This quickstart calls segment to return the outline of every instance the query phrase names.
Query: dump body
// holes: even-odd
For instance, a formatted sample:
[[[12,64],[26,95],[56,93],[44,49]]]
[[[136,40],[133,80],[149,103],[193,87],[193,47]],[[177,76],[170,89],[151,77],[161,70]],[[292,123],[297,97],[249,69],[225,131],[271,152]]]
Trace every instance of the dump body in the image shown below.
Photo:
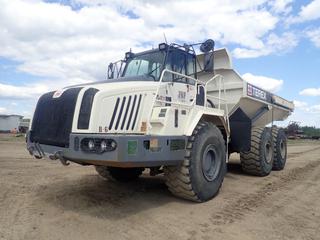
[[[234,151],[238,152],[250,149],[250,128],[259,126],[263,127],[275,121],[280,121],[284,120],[290,115],[294,108],[293,102],[284,99],[276,95],[245,81],[232,67],[231,57],[226,49],[220,49],[215,51],[214,58],[214,73],[207,73],[203,72],[199,74],[198,78],[202,81],[206,82],[211,79],[213,74],[220,74],[223,78],[223,82],[219,85],[218,81],[212,82],[208,82],[207,91],[207,98],[209,99],[216,105],[218,104],[217,97],[219,97],[219,88],[220,90],[220,94],[225,100],[226,104],[221,104],[221,107],[228,113],[230,124],[231,137],[230,152]],[[201,64],[203,60],[204,55],[197,55],[199,68],[202,68]]]
[[[226,92],[225,98],[228,106],[228,114],[230,118],[240,107],[250,119],[253,119],[253,126],[264,126],[274,121],[281,121],[285,119],[290,115],[294,108],[293,102],[284,99],[276,95],[247,82],[232,68],[232,64],[230,56],[226,49],[215,50],[214,59],[214,64],[215,74],[219,74],[223,76],[224,80],[224,85]],[[210,95],[214,96],[218,96],[218,82],[213,82],[208,84],[208,97],[210,100]],[[200,80],[205,82],[212,77],[212,73],[202,73],[198,76]],[[203,55],[198,55],[199,63],[203,62]],[[257,114],[262,109],[267,109],[261,115],[257,116]],[[215,98],[211,100],[215,103]]]

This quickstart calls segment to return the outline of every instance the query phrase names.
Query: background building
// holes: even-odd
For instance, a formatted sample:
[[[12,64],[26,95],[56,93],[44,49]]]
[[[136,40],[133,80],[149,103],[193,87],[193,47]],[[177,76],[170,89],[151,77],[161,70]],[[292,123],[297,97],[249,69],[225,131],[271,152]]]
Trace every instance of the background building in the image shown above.
[[[20,115],[5,115],[1,114],[0,117],[0,132],[7,132],[14,131],[18,131],[20,120],[24,117]]]

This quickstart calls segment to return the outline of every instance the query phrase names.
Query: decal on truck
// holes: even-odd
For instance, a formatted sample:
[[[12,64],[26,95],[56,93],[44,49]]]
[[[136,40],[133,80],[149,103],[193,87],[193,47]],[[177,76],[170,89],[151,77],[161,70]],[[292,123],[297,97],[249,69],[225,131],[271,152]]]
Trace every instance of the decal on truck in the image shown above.
[[[64,90],[62,89],[58,89],[60,90],[55,91],[52,97],[53,98],[58,98],[63,94]]]
[[[250,84],[247,84],[247,95],[250,96],[263,100],[267,101],[267,92],[254,86]]]

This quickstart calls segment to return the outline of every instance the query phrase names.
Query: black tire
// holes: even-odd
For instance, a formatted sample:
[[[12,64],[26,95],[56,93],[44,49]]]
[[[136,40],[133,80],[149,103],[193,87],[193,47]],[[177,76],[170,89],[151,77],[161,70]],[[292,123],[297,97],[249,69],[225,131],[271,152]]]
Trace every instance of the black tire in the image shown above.
[[[133,181],[134,180],[138,179],[144,170],[144,168],[122,168],[103,166],[95,166],[95,168],[99,175],[106,179],[114,181],[125,182]]]
[[[273,163],[273,155],[272,134],[270,128],[257,127],[253,127],[251,133],[251,147],[249,152],[241,152],[240,155],[241,164],[243,171],[251,175],[260,176],[264,176],[269,175],[272,169]]]
[[[211,199],[217,195],[222,184],[226,171],[226,158],[225,141],[219,129],[211,123],[205,122],[200,122],[194,130],[192,135],[188,139],[186,150],[186,155],[184,160],[179,166],[168,166],[164,168],[164,172],[166,179],[166,183],[170,192],[179,197],[197,202],[203,202]]]
[[[277,170],[277,171],[285,169],[284,168],[286,163],[287,155],[287,139],[284,130],[273,126],[272,130],[274,149],[274,153],[273,170]]]

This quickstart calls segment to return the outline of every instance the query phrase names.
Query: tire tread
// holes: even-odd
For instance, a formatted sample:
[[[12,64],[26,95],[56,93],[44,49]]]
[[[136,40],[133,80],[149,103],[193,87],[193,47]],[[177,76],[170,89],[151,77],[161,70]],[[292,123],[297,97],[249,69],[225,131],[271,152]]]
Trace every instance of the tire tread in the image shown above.
[[[195,140],[197,135],[205,128],[209,126],[207,122],[199,122],[195,128],[192,134],[188,139],[186,146],[186,153],[185,158],[182,163],[178,166],[168,166],[164,167],[164,173],[166,177],[166,184],[170,192],[174,195],[178,197],[190,200],[196,202],[202,202],[202,201],[194,190],[192,184],[190,173],[190,163]],[[222,139],[223,137],[219,129]],[[222,182],[219,187],[220,190]]]
[[[260,145],[263,133],[264,133],[265,129],[264,127],[254,127],[251,132],[251,147],[249,152],[241,152],[240,154],[240,158],[241,164],[243,171],[251,175],[260,176],[265,176],[269,174],[264,171],[264,170],[260,160]]]

